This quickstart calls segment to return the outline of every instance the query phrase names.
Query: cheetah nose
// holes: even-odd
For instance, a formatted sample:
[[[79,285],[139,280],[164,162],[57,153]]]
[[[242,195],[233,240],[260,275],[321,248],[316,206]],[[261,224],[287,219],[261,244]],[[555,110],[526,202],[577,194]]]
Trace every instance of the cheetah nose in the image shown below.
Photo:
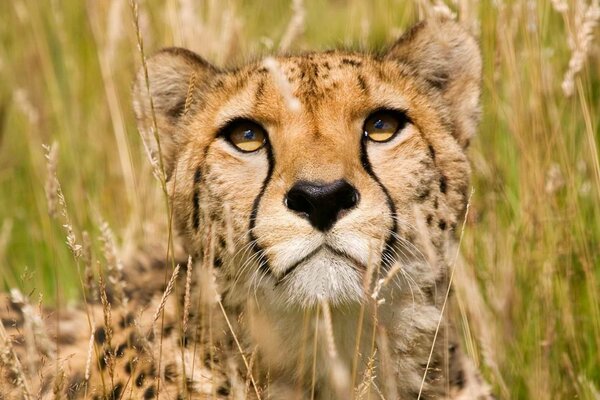
[[[284,201],[287,207],[309,221],[313,227],[324,232],[328,230],[344,215],[358,204],[359,200],[359,194],[357,190],[345,180],[337,180],[329,183],[298,181],[288,192]]]

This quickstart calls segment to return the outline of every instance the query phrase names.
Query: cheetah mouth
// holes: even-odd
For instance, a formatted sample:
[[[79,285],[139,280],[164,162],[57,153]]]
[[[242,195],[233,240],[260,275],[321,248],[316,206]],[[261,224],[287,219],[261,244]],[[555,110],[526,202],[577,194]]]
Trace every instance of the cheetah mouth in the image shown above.
[[[328,254],[343,262],[357,272],[361,272],[366,271],[367,266],[359,260],[346,252],[338,249],[326,243],[319,246],[303,257],[285,269],[278,278],[276,282],[276,286],[284,282],[291,277],[298,268],[310,262],[316,258]]]
[[[281,303],[290,306],[300,306],[304,308],[311,308],[325,301],[334,306],[359,304],[364,300],[363,278],[366,267],[364,263],[346,252],[337,249],[333,246],[328,244],[322,244],[299,260],[288,266],[280,276],[274,281],[274,289],[277,289],[278,297]]]

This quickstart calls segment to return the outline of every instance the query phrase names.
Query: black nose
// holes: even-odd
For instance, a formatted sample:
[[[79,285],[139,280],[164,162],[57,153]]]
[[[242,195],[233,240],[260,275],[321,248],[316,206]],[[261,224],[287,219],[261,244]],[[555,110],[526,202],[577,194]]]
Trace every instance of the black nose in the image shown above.
[[[356,206],[359,200],[359,194],[357,190],[345,180],[338,180],[328,183],[322,183],[302,181],[297,182],[288,192],[285,199],[285,203],[288,208],[298,213],[309,220],[312,226],[322,231],[326,231],[332,227],[338,219],[344,215],[344,211],[349,210]]]

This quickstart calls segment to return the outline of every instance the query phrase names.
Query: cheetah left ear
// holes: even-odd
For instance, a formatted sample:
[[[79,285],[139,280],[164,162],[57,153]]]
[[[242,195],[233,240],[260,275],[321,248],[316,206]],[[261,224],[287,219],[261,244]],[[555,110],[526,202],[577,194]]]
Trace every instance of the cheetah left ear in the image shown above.
[[[140,68],[134,83],[132,96],[134,110],[138,124],[138,129],[149,138],[153,137],[155,123],[160,140],[161,151],[167,177],[169,179],[177,158],[177,152],[186,141],[185,130],[181,126],[185,118],[185,114],[192,111],[185,109],[202,98],[202,94],[210,80],[218,73],[217,69],[193,52],[182,48],[166,48],[151,56],[146,63],[146,69]]]
[[[385,58],[401,61],[409,65],[436,90],[438,90],[450,109],[449,117],[453,119],[456,127],[455,136],[459,143],[464,147],[468,146],[470,138],[475,134],[480,117],[480,94],[482,62],[478,45],[473,36],[457,23],[451,20],[443,18],[437,18],[420,22],[404,34],[386,53]]]

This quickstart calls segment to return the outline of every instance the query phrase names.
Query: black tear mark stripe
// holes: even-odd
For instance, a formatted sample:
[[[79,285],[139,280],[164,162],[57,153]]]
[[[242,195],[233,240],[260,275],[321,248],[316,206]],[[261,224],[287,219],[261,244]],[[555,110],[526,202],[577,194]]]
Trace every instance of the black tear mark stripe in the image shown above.
[[[261,254],[263,250],[257,242],[257,238],[254,234],[254,229],[256,225],[256,221],[260,202],[272,177],[275,162],[271,146],[269,142],[267,142],[265,148],[267,153],[268,169],[266,177],[263,181],[262,186],[258,194],[254,199],[249,224],[249,238],[254,253],[258,255],[259,265],[259,269],[263,272],[270,273],[270,271],[267,260],[262,259]]]
[[[393,252],[394,247],[397,241],[396,235],[398,226],[396,218],[396,208],[387,188],[380,180],[373,170],[367,154],[367,144],[365,140],[361,140],[360,156],[361,162],[365,170],[378,185],[384,193],[388,207],[390,210],[392,218],[392,226],[391,233],[387,236],[385,247],[381,258],[383,263],[390,267],[394,259]]]
[[[199,188],[200,183],[202,176],[200,167],[197,167],[194,176],[194,181],[193,200],[192,198],[193,204],[192,224],[194,230],[198,232],[200,222],[199,219],[200,219]]]

